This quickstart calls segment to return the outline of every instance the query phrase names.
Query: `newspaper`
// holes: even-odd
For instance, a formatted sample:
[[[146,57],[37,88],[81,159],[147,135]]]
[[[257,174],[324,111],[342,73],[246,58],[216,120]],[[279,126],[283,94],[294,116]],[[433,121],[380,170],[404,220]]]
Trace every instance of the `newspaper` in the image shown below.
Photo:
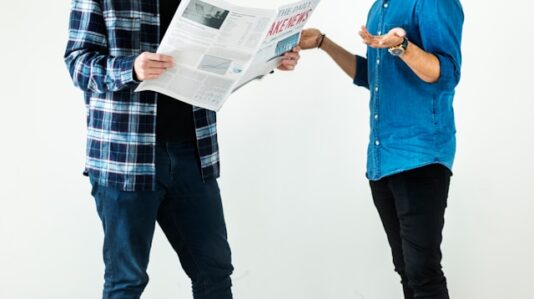
[[[175,66],[167,71],[158,79],[142,82],[135,91],[152,90],[198,107],[218,111],[232,93],[249,82],[267,75],[280,64],[283,55],[294,48],[299,43],[301,31],[321,0],[304,0],[272,10],[238,6],[222,0],[183,0],[180,5],[163,39],[157,52],[174,57]]]

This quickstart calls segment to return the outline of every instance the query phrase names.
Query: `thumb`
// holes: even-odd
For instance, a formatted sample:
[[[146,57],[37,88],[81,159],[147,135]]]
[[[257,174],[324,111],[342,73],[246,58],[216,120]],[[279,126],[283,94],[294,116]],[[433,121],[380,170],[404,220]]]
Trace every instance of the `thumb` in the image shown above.
[[[392,31],[392,32],[394,36],[404,38],[406,35],[406,31],[402,28],[394,28]]]

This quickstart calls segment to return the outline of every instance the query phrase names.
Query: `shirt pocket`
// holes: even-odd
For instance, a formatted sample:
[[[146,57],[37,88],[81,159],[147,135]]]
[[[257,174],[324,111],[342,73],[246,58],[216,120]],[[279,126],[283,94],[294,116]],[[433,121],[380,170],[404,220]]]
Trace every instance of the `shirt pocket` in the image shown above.
[[[108,41],[109,54],[112,56],[130,56],[139,54],[141,47],[141,19],[136,17],[120,17],[113,15],[108,15],[105,19]]]

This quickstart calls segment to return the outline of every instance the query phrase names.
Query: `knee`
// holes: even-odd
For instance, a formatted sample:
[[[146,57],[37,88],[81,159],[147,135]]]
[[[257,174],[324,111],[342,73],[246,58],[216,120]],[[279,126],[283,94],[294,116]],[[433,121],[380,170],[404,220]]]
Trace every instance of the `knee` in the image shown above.
[[[194,286],[198,286],[200,289],[214,285],[231,285],[230,278],[234,270],[232,263],[230,251],[220,251],[219,254],[210,257],[196,258],[196,271],[189,271],[190,277]]]
[[[124,272],[119,274],[112,277],[106,277],[106,279],[104,287],[103,298],[109,299],[116,298],[139,298],[143,292],[149,281],[149,277],[145,274],[129,273]]]
[[[441,266],[440,262],[426,260],[414,260],[407,263],[406,268],[406,275],[410,281],[423,281],[431,279],[440,279],[444,277]]]
[[[446,279],[439,262],[424,260],[416,260],[406,265],[406,275],[409,287],[411,288],[418,297],[425,298],[448,298],[448,293]]]

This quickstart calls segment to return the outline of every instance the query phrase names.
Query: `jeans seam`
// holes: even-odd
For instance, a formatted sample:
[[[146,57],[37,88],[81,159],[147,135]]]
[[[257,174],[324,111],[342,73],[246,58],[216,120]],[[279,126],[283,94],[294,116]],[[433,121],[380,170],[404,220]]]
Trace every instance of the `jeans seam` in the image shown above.
[[[104,252],[105,250],[105,258],[107,265],[108,268],[109,266],[110,272],[109,279],[105,279],[107,280],[105,281],[109,283],[109,285],[106,289],[105,297],[106,299],[109,298],[109,289],[113,289],[114,288],[114,284],[113,279],[115,270],[114,269],[114,264],[112,260],[113,260],[110,256],[109,250],[108,246],[103,246],[105,247]]]
[[[109,268],[109,279],[107,278],[105,279],[105,283],[109,283],[109,287],[104,288],[104,298],[107,299],[110,297],[109,293],[109,289],[113,289],[114,284],[113,281],[114,274],[115,272],[113,260],[111,256],[108,237],[109,239],[108,233],[104,232],[105,235],[103,248],[104,254],[104,260],[106,268],[106,272]],[[106,196],[107,195],[103,194],[106,191],[101,189],[100,187],[95,195],[99,197],[100,201],[105,200]],[[104,212],[103,215],[105,217]]]

